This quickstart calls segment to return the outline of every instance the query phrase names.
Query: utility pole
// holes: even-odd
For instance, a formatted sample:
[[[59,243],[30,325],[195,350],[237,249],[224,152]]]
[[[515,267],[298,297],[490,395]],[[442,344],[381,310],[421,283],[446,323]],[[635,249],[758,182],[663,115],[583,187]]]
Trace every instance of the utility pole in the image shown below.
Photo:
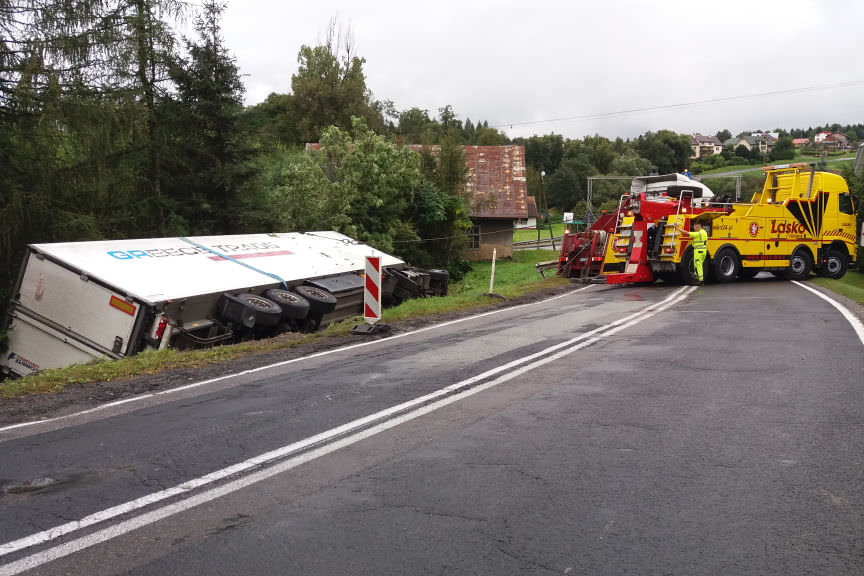
[[[539,188],[537,197],[535,198],[537,211],[538,222],[536,223],[537,233],[537,242],[539,247],[543,216],[543,183],[545,175],[545,171],[541,170],[539,174]]]

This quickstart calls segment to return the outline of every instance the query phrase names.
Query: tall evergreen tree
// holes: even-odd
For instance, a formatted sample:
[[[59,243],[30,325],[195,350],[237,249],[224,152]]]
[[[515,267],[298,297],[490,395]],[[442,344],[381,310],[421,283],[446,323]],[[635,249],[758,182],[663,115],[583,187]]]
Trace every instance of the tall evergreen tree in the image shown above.
[[[173,70],[178,92],[173,112],[179,154],[173,155],[170,180],[167,186],[185,220],[199,233],[238,233],[238,191],[246,177],[242,172],[251,154],[251,148],[240,124],[244,89],[234,57],[225,48],[221,30],[221,20],[226,4],[211,0],[206,0],[202,7],[202,12],[195,20],[197,39],[186,43],[188,59],[183,60]]]

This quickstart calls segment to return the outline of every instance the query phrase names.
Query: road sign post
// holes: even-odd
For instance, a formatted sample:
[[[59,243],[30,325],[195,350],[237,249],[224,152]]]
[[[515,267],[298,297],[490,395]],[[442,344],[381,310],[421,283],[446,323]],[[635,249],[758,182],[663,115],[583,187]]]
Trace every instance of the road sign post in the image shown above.
[[[381,281],[382,277],[381,258],[377,256],[366,256],[365,262],[364,303],[363,304],[365,324],[357,325],[352,328],[352,334],[372,334],[389,331],[389,326],[381,323]]]

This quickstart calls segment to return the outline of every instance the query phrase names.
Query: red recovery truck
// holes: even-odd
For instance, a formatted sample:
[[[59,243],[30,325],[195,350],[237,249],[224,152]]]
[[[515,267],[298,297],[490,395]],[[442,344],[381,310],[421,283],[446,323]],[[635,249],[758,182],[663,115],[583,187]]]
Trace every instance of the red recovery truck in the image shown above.
[[[557,276],[586,280],[600,277],[605,252],[609,236],[615,231],[616,213],[608,214],[604,212],[589,228],[581,232],[565,232],[562,240],[557,267]]]
[[[714,214],[725,211],[730,204],[730,198],[715,198],[713,192],[705,185],[680,174],[669,174],[654,176],[637,177],[632,180],[630,193],[622,195],[616,213],[614,230],[609,234],[609,245],[605,253],[602,271],[608,284],[653,282],[657,277],[668,283],[690,282],[692,262],[678,262],[660,257],[665,254],[671,255],[675,248],[672,241],[675,235],[671,225],[679,221],[685,221],[709,211]]]

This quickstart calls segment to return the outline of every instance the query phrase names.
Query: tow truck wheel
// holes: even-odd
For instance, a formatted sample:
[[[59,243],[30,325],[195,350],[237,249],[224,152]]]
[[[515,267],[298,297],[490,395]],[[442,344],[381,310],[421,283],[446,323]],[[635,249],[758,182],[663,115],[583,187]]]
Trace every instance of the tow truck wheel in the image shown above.
[[[279,289],[270,289],[265,292],[265,296],[269,299],[279,304],[282,310],[282,318],[287,321],[292,320],[303,320],[308,314],[310,309],[310,305],[309,301],[299,295],[287,290]]]
[[[833,279],[839,279],[846,273],[848,266],[848,259],[845,254],[837,250],[829,250],[823,265],[819,270],[819,275]]]
[[[713,270],[715,279],[721,283],[726,283],[734,281],[737,277],[741,269],[740,259],[736,251],[731,248],[723,248],[717,254],[713,260]]]
[[[813,263],[811,257],[808,252],[804,249],[799,248],[790,258],[790,264],[788,268],[783,271],[783,277],[788,280],[800,281],[808,278],[812,270]]]

